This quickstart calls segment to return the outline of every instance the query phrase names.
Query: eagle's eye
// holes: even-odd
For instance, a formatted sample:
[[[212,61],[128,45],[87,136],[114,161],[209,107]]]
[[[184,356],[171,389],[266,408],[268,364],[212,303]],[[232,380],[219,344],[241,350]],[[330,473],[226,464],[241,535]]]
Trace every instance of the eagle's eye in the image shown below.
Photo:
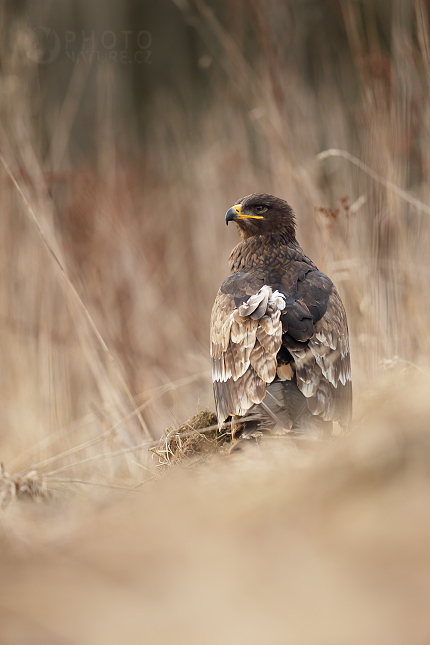
[[[267,207],[263,205],[256,205],[254,208],[255,211],[259,213],[262,213],[266,211],[267,209]]]

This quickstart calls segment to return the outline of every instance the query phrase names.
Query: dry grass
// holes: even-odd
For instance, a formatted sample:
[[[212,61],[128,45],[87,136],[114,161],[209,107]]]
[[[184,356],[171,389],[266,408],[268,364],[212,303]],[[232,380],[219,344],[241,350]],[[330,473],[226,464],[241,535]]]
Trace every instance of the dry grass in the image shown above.
[[[4,470],[3,464],[0,464],[0,507],[3,508],[17,499],[28,499],[35,502],[49,500],[52,492],[48,490],[46,479],[43,477],[39,477],[38,473],[34,470],[26,472],[21,475],[11,475]]]
[[[157,466],[163,468],[181,464],[185,461],[194,465],[196,461],[207,460],[210,456],[226,454],[231,443],[231,435],[228,428],[219,432],[216,414],[207,410],[200,412],[189,420],[178,427],[173,429],[168,429],[157,445],[149,450],[158,458]]]
[[[110,105],[121,113],[120,91],[127,81],[110,68],[76,66],[62,106],[51,105],[39,88],[40,69],[28,58],[29,34],[17,23],[0,49],[0,151],[5,163],[0,169],[0,312],[2,369],[0,373],[0,541],[0,641],[7,643],[231,643],[428,643],[429,561],[429,498],[430,224],[430,85],[428,10],[425,0],[394,3],[384,26],[376,3],[342,2],[335,17],[348,44],[334,64],[328,53],[306,64],[300,21],[295,41],[286,39],[288,15],[257,0],[250,13],[238,3],[226,3],[228,20],[211,12],[202,0],[178,4],[210,52],[208,96],[192,118],[169,90],[161,86],[145,109],[151,117],[138,155],[122,139]],[[227,274],[227,257],[238,237],[223,225],[223,213],[239,196],[263,190],[286,197],[297,213],[299,237],[306,252],[337,283],[349,316],[355,390],[354,428],[351,434],[328,443],[295,444],[277,441],[228,455],[228,435],[216,431],[211,391],[208,340],[209,313],[218,287]],[[73,155],[75,122],[86,83],[96,98],[96,158]],[[331,52],[330,33],[319,36]],[[250,52],[248,28],[257,35]]]

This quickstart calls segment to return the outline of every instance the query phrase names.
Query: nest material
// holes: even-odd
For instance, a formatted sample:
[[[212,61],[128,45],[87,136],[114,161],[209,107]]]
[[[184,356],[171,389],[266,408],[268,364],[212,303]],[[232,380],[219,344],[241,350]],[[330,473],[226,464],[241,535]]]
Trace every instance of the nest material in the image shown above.
[[[208,410],[200,412],[176,429],[168,429],[156,447],[150,449],[158,458],[160,467],[166,467],[187,461],[191,463],[213,456],[226,454],[231,444],[231,434],[223,429],[219,432],[216,414]]]

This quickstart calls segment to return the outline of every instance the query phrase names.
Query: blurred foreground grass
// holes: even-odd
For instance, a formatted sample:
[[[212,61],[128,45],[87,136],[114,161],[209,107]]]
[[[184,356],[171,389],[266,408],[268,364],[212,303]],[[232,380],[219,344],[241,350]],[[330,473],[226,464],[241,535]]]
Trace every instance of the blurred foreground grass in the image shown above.
[[[417,378],[397,372],[381,387],[365,419],[347,436],[332,443],[316,443],[304,449],[278,439],[266,445],[188,469],[181,466],[135,490],[81,496],[68,485],[55,502],[11,504],[2,514],[2,535],[0,595],[0,638],[5,643],[203,643],[384,643],[425,643],[430,637],[427,608],[430,601],[430,450],[428,389]],[[412,416],[401,402],[405,394],[414,411]],[[137,480],[129,477],[121,482],[131,487]]]

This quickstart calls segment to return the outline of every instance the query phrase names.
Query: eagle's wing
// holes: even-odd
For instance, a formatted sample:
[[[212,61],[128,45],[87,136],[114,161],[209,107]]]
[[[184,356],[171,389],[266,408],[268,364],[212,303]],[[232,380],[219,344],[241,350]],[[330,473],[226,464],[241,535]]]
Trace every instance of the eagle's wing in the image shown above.
[[[297,387],[305,397],[310,412],[327,420],[339,421],[344,428],[350,425],[352,394],[348,334],[346,315],[338,293],[329,278],[315,268],[302,262],[291,263],[278,285],[268,286],[264,284],[264,276],[238,273],[232,275],[223,284],[214,303],[211,320],[211,353],[213,361],[213,379],[215,399],[219,424],[229,416],[243,416],[252,405],[262,403],[266,393],[266,385],[275,379],[282,345],[293,362]]]
[[[276,375],[277,363],[277,355],[282,343],[282,324],[280,320],[281,310],[286,305],[281,295],[264,285],[259,288],[263,280],[257,277],[254,281],[244,274],[234,274],[224,282],[217,296],[213,307],[211,319],[211,349],[214,392],[218,418],[220,424],[230,415],[243,416],[252,405],[261,403],[266,393],[266,383],[272,382]]]
[[[352,392],[349,341],[346,314],[341,299],[333,284],[328,300],[325,313],[314,325],[314,332],[303,349],[288,348],[294,359],[296,371],[296,379],[298,387],[307,399],[308,408],[312,414],[319,415],[326,420],[334,420],[339,422],[342,427],[348,428],[351,422],[352,402]]]

